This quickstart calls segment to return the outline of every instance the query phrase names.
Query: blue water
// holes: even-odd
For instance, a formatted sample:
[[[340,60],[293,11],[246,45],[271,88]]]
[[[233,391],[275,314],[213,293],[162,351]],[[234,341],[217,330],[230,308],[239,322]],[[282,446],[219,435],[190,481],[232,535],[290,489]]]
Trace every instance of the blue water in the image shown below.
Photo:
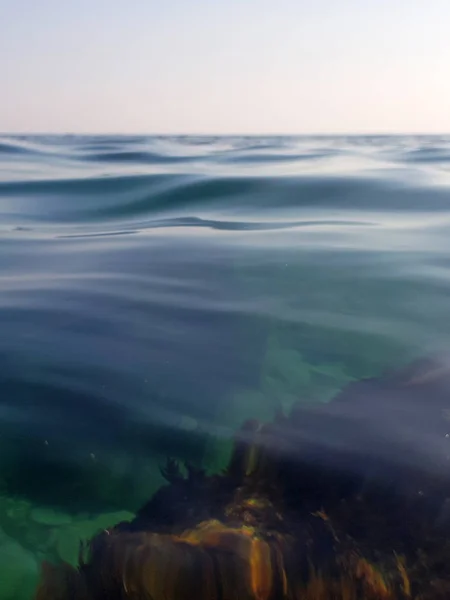
[[[0,482],[5,494],[42,506],[51,506],[74,514],[78,511],[134,510],[161,482],[157,465],[169,454],[219,468],[221,459],[220,445],[247,416],[270,419],[277,410],[288,410],[295,400],[325,401],[350,380],[377,374],[417,356],[447,352],[450,344],[450,137],[160,137],[68,136],[2,136],[0,145]]]

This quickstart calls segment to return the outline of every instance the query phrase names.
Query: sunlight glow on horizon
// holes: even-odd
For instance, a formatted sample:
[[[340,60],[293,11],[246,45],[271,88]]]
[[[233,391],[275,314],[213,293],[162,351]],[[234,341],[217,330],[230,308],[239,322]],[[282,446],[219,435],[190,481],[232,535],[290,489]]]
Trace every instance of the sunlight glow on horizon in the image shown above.
[[[278,0],[220,0],[216,2],[171,0],[163,5],[156,1],[84,0],[66,6],[55,0],[18,0],[14,3],[0,3],[0,72],[4,86],[0,106],[0,133],[272,134],[399,133],[450,133],[450,37],[447,30],[450,19],[449,0],[364,0]]]

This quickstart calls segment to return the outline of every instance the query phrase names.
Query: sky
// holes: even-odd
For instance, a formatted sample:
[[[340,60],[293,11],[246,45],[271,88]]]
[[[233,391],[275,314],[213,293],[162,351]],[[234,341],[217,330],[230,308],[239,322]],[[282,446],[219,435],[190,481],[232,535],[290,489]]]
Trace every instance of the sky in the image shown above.
[[[0,133],[284,134],[375,133],[450,133],[450,0],[62,0],[0,0]]]

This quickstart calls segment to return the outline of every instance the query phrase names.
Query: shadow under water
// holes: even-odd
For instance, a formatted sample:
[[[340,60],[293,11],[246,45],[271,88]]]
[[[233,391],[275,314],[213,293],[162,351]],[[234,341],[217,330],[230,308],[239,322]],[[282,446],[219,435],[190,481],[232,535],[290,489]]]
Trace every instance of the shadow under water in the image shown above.
[[[79,566],[44,563],[36,600],[123,600],[127,599],[176,600],[337,600],[444,599],[450,596],[450,469],[450,363],[422,359],[403,369],[349,384],[327,404],[296,404],[287,417],[281,413],[269,424],[250,420],[238,431],[229,465],[222,473],[209,475],[200,468],[168,459],[162,473],[169,483],[158,490],[133,519],[105,529],[80,548]]]

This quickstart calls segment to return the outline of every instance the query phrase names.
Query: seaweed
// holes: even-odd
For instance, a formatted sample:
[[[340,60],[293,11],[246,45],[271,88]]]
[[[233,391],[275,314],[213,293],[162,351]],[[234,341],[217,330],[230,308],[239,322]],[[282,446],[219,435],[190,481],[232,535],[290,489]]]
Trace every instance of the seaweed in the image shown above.
[[[288,415],[280,413],[270,423],[248,422],[237,432],[228,469],[212,476],[188,463],[183,474],[177,462],[170,458],[161,470],[169,483],[158,490],[133,519],[104,530],[81,548],[78,568],[44,566],[36,600],[163,600],[386,600],[390,599],[442,600],[450,595],[450,470],[450,422],[450,367],[433,361],[419,361],[404,369],[376,378],[350,383],[327,404],[310,404],[300,401]]]

